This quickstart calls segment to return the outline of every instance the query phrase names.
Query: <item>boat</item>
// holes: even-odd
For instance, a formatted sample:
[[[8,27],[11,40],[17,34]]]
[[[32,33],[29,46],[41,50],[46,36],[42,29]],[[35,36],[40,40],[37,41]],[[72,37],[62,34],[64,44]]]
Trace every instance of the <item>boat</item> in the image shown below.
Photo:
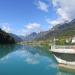
[[[55,58],[59,64],[63,64],[75,66],[75,46],[69,46],[71,45],[67,46],[69,45],[63,46],[57,45],[53,45],[52,47],[51,45],[51,50],[50,50],[53,54]]]
[[[59,64],[70,65],[75,66],[75,45],[56,45],[55,43],[56,39],[54,37],[54,42],[52,46],[51,44],[51,49],[50,50],[53,54],[53,55]]]

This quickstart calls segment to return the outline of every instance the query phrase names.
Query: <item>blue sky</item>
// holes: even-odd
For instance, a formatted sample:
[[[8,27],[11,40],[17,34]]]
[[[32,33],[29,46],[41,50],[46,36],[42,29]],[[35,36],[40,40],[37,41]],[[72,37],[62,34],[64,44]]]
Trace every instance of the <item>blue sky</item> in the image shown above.
[[[44,31],[48,30],[53,26],[56,24],[63,22],[65,19],[68,20],[72,19],[70,18],[69,17],[66,13],[66,10],[64,13],[62,9],[64,9],[63,6],[60,5],[63,3],[60,3],[60,0],[0,0],[0,27],[4,30],[8,32],[12,32],[12,33],[20,35],[25,35],[35,31],[35,32],[39,32],[43,30]],[[52,3],[56,3],[56,5],[54,4]],[[61,12],[62,14],[59,13]],[[59,12],[58,10],[59,8]]]

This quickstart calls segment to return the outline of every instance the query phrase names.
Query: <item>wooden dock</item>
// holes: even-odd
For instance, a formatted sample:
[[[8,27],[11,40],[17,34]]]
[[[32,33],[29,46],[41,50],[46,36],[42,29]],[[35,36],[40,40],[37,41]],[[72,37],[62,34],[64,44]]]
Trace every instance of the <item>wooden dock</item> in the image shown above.
[[[65,71],[70,72],[74,72],[75,74],[75,66],[73,66],[65,64],[59,64],[58,67],[59,65],[59,69]]]

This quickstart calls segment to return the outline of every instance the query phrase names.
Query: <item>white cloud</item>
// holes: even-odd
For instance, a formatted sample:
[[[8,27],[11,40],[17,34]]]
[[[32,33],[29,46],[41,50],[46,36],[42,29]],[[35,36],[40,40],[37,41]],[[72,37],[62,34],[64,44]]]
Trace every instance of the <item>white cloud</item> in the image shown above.
[[[11,28],[9,24],[7,23],[0,23],[0,28],[5,31],[9,33],[11,32]]]
[[[52,26],[63,23],[66,21],[66,22],[70,21],[75,18],[75,0],[52,0],[54,8],[55,8],[56,12],[56,13],[58,16],[59,17],[54,20],[46,19],[47,23],[48,21],[49,27],[50,28],[52,28]]]
[[[29,30],[35,30],[33,29],[39,30],[41,25],[37,23],[31,23],[25,26],[25,28]]]
[[[40,0],[38,1],[37,1],[35,5],[37,6],[37,8],[43,11],[48,12],[49,5],[46,3]]]
[[[52,0],[53,2],[54,7],[56,8],[57,14],[61,15],[59,16],[65,19],[66,20],[71,20],[75,18],[75,0]]]
[[[62,8],[59,8],[58,7],[57,12],[61,18],[62,19],[66,20],[70,20],[70,19],[68,15]]]
[[[53,20],[47,19],[46,21],[51,25],[56,25],[61,23],[63,21],[58,19],[59,20]]]
[[[49,25],[49,29],[50,29],[54,26],[59,24],[63,24],[65,20],[61,18],[59,18],[55,20],[47,19],[46,20]]]
[[[21,34],[24,35],[28,35],[32,33],[33,32],[40,32],[42,29],[40,24],[35,22],[34,23],[30,23],[26,25],[23,26],[25,27],[21,30]]]

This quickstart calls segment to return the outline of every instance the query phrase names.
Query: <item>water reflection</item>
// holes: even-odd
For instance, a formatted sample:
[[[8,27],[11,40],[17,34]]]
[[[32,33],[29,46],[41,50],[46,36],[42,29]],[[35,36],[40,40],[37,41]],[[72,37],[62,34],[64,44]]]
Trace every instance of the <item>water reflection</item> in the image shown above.
[[[11,52],[14,51],[15,45],[0,45],[0,60],[2,58]]]
[[[29,64],[38,64],[39,63],[40,55],[37,53],[34,54],[33,52],[30,52],[26,50],[19,50],[21,51],[16,51],[16,54],[23,59],[23,60]],[[21,56],[19,56],[19,55],[20,55]]]
[[[49,52],[47,52],[43,49],[45,48],[35,47],[29,46],[15,45],[6,45],[8,46],[2,45],[4,46],[0,46],[0,75],[15,75],[17,71],[18,73],[18,75],[36,75],[34,74],[39,75],[52,75],[50,74],[55,75],[75,75],[75,74],[70,73],[66,72],[60,71],[58,65],[55,60],[52,54],[49,54]],[[6,73],[3,72],[6,71]]]
[[[42,50],[41,48],[29,46],[15,45],[0,45],[0,61],[2,61],[2,62],[7,59],[11,56],[14,57],[15,56],[22,57],[20,58],[25,59],[23,60],[29,64],[36,64],[40,63],[40,58],[44,58],[44,59],[47,57],[43,57],[48,54],[43,51]]]
[[[70,72],[72,73],[64,71],[60,70],[59,70],[57,74],[58,75],[75,75],[75,73],[74,73]]]

